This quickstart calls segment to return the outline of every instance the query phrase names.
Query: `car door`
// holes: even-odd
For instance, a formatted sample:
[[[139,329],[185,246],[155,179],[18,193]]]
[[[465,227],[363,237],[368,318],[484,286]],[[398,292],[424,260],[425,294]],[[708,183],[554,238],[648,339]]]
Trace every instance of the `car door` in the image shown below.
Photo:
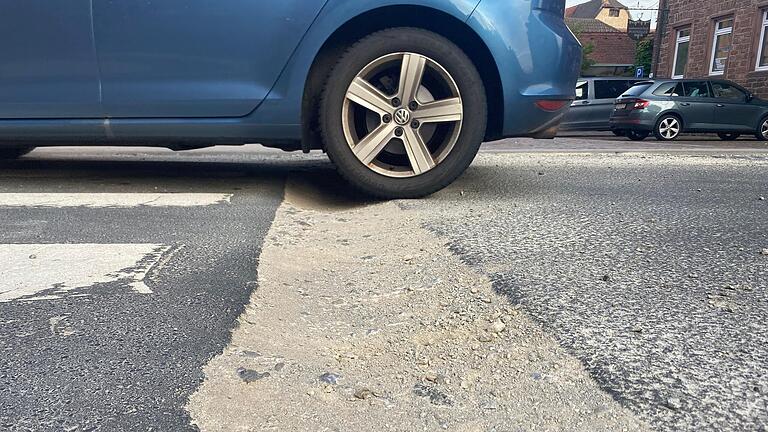
[[[90,0],[0,0],[0,118],[6,119],[23,118],[80,118],[101,116],[98,70],[92,34]]]
[[[576,85],[575,92],[576,96],[570,107],[569,111],[567,112],[561,125],[561,130],[580,130],[585,128],[589,115],[588,108],[591,103],[590,96],[590,81],[586,80],[579,80]]]
[[[750,132],[754,131],[764,112],[765,108],[748,101],[748,92],[740,87],[724,81],[712,81],[711,84],[715,101],[715,108],[714,121],[718,128],[723,131]]]
[[[271,1],[237,0],[170,0],[148,1],[124,0],[93,0],[93,19],[102,84],[104,110],[109,117],[232,117],[248,115],[266,97],[292,53],[327,0],[291,0]]]
[[[682,83],[684,92],[677,100],[677,106],[683,117],[684,126],[686,130],[707,130],[713,128],[715,102],[711,95],[708,81],[687,81]]]

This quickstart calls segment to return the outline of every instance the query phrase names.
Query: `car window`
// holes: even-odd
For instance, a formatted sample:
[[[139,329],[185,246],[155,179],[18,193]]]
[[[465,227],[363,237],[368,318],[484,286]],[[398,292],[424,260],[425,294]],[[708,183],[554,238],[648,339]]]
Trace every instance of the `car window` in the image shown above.
[[[651,87],[652,83],[644,83],[638,84],[633,86],[628,90],[621,95],[623,97],[636,97],[642,95],[647,89]]]
[[[633,86],[634,82],[625,80],[595,80],[594,84],[595,86],[595,99],[615,99],[624,93]]]
[[[659,96],[676,97],[684,93],[681,83],[672,82],[668,82],[660,85],[652,94]]]
[[[712,88],[715,98],[722,99],[734,102],[746,102],[747,97],[746,93],[737,87],[723,82],[712,82]]]
[[[694,81],[690,82],[686,82],[683,84],[684,92],[684,97],[695,98],[706,98],[710,97],[708,83],[705,81]]]
[[[576,100],[584,100],[588,99],[588,82],[586,81],[581,81],[577,83],[576,88]]]

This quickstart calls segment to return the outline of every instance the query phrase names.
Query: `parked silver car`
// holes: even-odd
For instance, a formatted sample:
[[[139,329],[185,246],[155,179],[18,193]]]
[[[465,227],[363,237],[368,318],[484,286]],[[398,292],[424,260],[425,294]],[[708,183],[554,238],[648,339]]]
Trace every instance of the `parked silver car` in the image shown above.
[[[594,78],[580,78],[576,86],[576,98],[572,104],[561,125],[560,131],[611,131],[609,120],[614,108],[615,99],[624,93],[636,83],[642,80],[628,78],[596,77]]]

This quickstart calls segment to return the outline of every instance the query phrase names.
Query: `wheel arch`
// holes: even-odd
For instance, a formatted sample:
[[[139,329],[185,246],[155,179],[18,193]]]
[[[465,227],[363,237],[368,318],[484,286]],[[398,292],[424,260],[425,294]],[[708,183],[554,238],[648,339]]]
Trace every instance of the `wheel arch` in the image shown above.
[[[763,123],[767,120],[768,120],[768,111],[767,111],[763,113],[758,117],[758,121],[755,127],[756,130],[759,130],[762,126]]]
[[[428,30],[447,38],[463,50],[477,68],[484,83],[488,107],[488,123],[485,135],[486,139],[501,136],[504,114],[504,104],[501,89],[501,78],[495,61],[489,49],[477,33],[466,23],[447,13],[430,7],[417,5],[393,5],[370,10],[352,18],[336,29],[326,40],[314,58],[305,83],[301,109],[303,146],[305,150],[323,148],[318,126],[319,115],[317,108],[319,99],[326,80],[340,55],[353,43],[374,32],[395,27],[414,27]]]
[[[686,130],[686,123],[682,115],[679,111],[673,109],[669,110],[663,112],[658,115],[654,127],[655,131],[664,116],[674,116],[680,121],[681,125],[682,132]]]
[[[765,122],[768,121],[768,112],[766,112],[761,115],[757,124],[755,127],[754,136],[759,140],[764,141],[767,139],[763,136],[762,131],[762,127]]]

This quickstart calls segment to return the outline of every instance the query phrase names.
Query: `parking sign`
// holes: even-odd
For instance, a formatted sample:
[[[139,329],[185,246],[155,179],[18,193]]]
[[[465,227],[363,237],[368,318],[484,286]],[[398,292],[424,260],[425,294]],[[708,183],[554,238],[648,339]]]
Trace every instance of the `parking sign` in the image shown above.
[[[644,67],[637,67],[636,70],[635,76],[636,78],[640,78],[644,77]]]

